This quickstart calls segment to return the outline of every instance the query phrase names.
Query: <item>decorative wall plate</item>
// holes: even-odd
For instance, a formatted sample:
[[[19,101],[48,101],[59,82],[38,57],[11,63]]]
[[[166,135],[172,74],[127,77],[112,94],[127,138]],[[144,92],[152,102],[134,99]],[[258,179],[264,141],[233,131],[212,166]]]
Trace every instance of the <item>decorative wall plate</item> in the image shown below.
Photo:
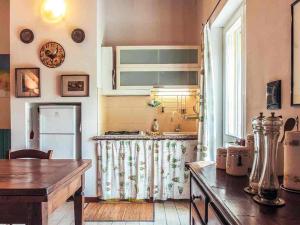
[[[71,36],[73,41],[77,43],[80,43],[84,41],[85,37],[85,33],[82,29],[78,28],[76,30],[75,28],[72,32]]]
[[[23,29],[20,33],[20,38],[22,42],[27,44],[30,43],[34,40],[34,36],[33,32],[29,29]]]
[[[44,44],[41,49],[40,52],[40,59],[42,63],[46,66],[50,68],[54,68],[58,67],[64,62],[65,58],[65,51],[63,47],[59,44],[55,42],[49,42],[45,44]]]

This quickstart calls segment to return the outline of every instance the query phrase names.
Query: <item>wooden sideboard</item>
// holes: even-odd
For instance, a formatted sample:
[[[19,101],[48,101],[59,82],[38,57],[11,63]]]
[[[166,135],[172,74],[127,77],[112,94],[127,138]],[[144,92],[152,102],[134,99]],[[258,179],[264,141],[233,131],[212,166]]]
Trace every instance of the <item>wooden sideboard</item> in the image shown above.
[[[248,177],[236,177],[227,175],[225,171],[217,169],[214,164],[205,166],[200,161],[186,165],[190,169],[191,177],[191,182],[190,186],[191,190],[190,203],[190,224],[193,225],[245,225],[296,225],[300,224],[300,194],[294,194],[281,190],[280,195],[286,202],[285,206],[278,208],[274,208],[260,205],[253,201],[251,196],[245,193],[243,189],[248,183]]]

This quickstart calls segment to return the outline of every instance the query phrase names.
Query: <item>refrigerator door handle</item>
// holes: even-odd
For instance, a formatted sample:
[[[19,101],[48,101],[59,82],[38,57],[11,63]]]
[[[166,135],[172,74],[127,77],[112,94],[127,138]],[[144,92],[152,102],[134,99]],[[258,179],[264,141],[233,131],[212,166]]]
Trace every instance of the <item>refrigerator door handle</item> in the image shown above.
[[[80,133],[82,133],[82,123],[80,123],[79,130]]]

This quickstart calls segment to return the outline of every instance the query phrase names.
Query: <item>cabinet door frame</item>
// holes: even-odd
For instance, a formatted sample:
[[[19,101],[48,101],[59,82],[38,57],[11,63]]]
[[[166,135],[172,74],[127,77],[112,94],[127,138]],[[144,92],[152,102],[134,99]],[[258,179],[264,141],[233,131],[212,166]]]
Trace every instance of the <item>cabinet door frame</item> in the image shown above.
[[[185,89],[197,89],[199,88],[200,80],[200,69],[198,68],[182,68],[184,69],[178,68],[117,68],[117,77],[116,75],[117,83],[117,89],[122,90],[148,90],[154,88],[166,88]],[[198,85],[162,85],[142,86],[121,86],[121,72],[134,72],[134,71],[138,72],[141,71],[145,72],[150,71],[162,71],[160,72],[169,71],[182,71],[187,72],[191,71],[198,72]]]
[[[154,68],[152,67],[159,68],[176,68],[174,67],[183,68],[200,68],[201,66],[201,60],[200,62],[201,54],[201,46],[192,45],[190,46],[117,46],[116,49],[116,67],[119,68]],[[184,49],[189,50],[194,49],[198,51],[198,61],[197,63],[183,64],[120,64],[121,60],[120,58],[122,49],[123,50],[153,50],[155,49],[159,50],[168,49],[170,50],[175,49],[173,50]]]

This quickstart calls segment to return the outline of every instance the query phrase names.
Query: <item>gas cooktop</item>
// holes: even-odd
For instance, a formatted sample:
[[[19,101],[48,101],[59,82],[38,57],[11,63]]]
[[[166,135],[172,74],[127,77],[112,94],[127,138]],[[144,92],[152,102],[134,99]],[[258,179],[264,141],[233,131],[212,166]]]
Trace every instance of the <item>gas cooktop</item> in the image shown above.
[[[140,131],[109,131],[105,132],[105,135],[139,135],[140,133]]]

